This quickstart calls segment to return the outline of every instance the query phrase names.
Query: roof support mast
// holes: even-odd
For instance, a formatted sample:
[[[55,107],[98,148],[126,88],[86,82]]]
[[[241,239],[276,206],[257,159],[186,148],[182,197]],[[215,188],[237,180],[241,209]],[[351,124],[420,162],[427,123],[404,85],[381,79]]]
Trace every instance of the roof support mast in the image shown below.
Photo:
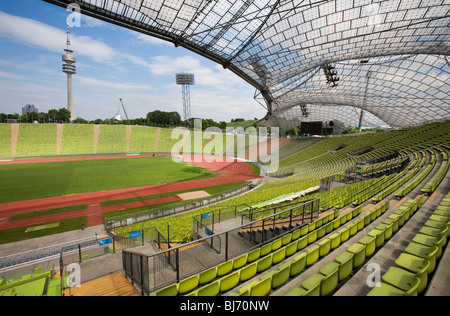
[[[123,103],[123,101],[120,97],[119,101],[120,99],[121,104],[127,120],[129,120],[129,118]]]

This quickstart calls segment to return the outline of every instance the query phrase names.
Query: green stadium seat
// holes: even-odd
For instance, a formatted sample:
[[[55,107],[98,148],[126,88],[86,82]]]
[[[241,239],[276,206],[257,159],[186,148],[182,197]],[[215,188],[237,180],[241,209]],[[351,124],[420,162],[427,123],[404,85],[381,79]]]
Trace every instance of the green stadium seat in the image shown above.
[[[325,280],[325,276],[321,274],[315,273],[302,282],[302,286],[305,290],[310,291],[317,291],[317,294],[312,295],[314,296],[320,296],[321,294],[321,283],[324,278]]]
[[[368,235],[366,235],[358,241],[361,244],[365,246],[366,256],[367,257],[369,257],[375,252],[376,248],[376,238]]]
[[[349,252],[345,251],[335,258],[335,262],[339,263],[339,281],[342,281],[348,277],[349,277],[353,270],[354,254]]]
[[[446,227],[443,229],[442,230],[424,226],[420,229],[419,233],[435,237],[439,238],[441,237],[445,237],[445,239],[447,238],[447,234],[448,228]],[[446,241],[443,242],[446,243]]]
[[[339,218],[332,221],[333,225],[333,229],[338,229],[341,225],[340,219]]]
[[[330,233],[334,230],[334,226],[332,222],[329,223],[328,222],[325,226],[325,230],[327,235],[328,234]]]
[[[268,269],[272,266],[273,255],[271,254],[257,261],[257,272],[260,273],[267,270]]]
[[[229,273],[233,268],[233,263],[232,259],[221,264],[217,267],[217,277],[221,277]]]
[[[272,242],[272,248],[271,250],[272,252],[277,250],[281,248],[282,244],[282,239],[280,238]]]
[[[416,234],[412,240],[412,242],[420,244],[431,247],[433,246],[437,246],[438,248],[437,259],[439,259],[442,255],[442,249],[444,245],[444,240],[445,240],[443,236],[439,238],[431,236],[418,233],[419,234]]]
[[[350,236],[355,236],[358,231],[358,224],[359,223],[355,222],[351,224],[350,224],[349,228],[349,232]]]
[[[353,267],[356,268],[360,266],[364,263],[366,256],[366,246],[362,244],[358,243],[355,243],[346,250],[354,255],[353,262]]]
[[[341,243],[343,243],[347,241],[350,237],[350,234],[349,227],[345,227],[341,229],[337,232],[340,234],[341,239]]]
[[[242,292],[244,293],[239,293],[233,292],[229,294],[228,295],[228,296],[232,296],[236,297],[241,296],[248,296],[250,295],[250,291],[248,290],[246,291]]]
[[[446,224],[450,224],[450,218],[449,216],[445,216],[433,214],[434,215],[431,215],[429,219],[432,220],[441,222]]]
[[[374,210],[369,213],[370,217],[370,221],[372,222],[376,220],[377,216],[377,210]]]
[[[213,280],[217,277],[217,267],[213,267],[209,269],[204,271],[199,274],[199,285],[203,285],[207,284]]]
[[[250,289],[249,289],[245,291],[243,291],[243,292],[238,294],[238,296],[250,296]]]
[[[240,281],[240,271],[236,271],[220,279],[220,292],[223,293],[232,289],[237,286]]]
[[[378,248],[382,246],[384,244],[385,240],[385,232],[381,230],[376,229],[372,229],[367,235],[375,238],[376,246]]]
[[[320,283],[318,283],[315,288],[313,288],[310,290],[306,290],[300,287],[297,287],[288,292],[285,296],[289,297],[293,297],[293,296],[297,297],[308,296],[320,296]]]
[[[297,244],[297,248],[299,251],[307,247],[308,245],[308,236],[304,236],[299,239]]]
[[[417,289],[418,294],[422,293],[426,289],[427,281],[427,277],[426,268],[421,270],[416,274],[397,267],[390,267],[386,273],[382,276],[382,280],[387,283],[400,289],[406,292],[411,288],[413,281],[416,277],[420,279],[420,283]]]
[[[288,234],[283,237],[282,238],[282,246],[284,246],[288,244],[292,241],[292,233],[291,233],[289,234]]]
[[[438,207],[435,211],[434,214],[436,215],[448,217],[450,216],[450,210],[448,210],[447,206],[445,210],[443,208]]]
[[[342,216],[340,218],[340,226],[343,226],[347,221],[348,220],[346,215]]]
[[[217,296],[220,292],[220,280],[218,280],[216,281],[211,283],[197,290],[197,296],[205,296],[212,297]]]
[[[295,257],[292,263],[291,264],[291,268],[290,273],[291,277],[293,277],[299,274],[305,269],[306,265],[306,260],[307,254],[304,252],[302,252],[302,253]]]
[[[243,282],[244,282],[252,278],[256,275],[257,271],[257,267],[258,263],[256,262],[254,262],[241,269],[240,276],[240,281]]]
[[[323,257],[327,255],[330,252],[331,248],[331,240],[327,238],[323,239],[325,240],[320,241],[318,245],[319,245],[319,257]]]
[[[250,288],[250,296],[255,297],[262,297],[268,295],[271,290],[272,282],[272,278],[270,277],[258,282]]]
[[[274,265],[284,260],[286,256],[286,249],[287,248],[283,247],[274,252],[272,258],[273,256],[273,259],[272,264]]]
[[[178,289],[178,294],[184,294],[193,291],[199,284],[199,275],[195,275],[181,281],[179,284]]]
[[[233,260],[233,270],[239,269],[240,268],[247,264],[248,258],[248,254],[245,254],[238,257]]]
[[[321,283],[321,296],[326,296],[331,294],[335,289],[338,283],[339,279],[339,269],[340,265],[338,263],[334,262],[330,262],[320,270],[320,273],[325,276]]]
[[[283,266],[285,267],[280,267],[280,269],[279,270],[274,272],[272,276],[272,288],[275,289],[285,284],[288,280],[290,276],[290,266]]]
[[[316,219],[315,221],[316,227],[316,229],[322,227],[322,226],[324,223],[323,224],[323,220],[321,217],[320,219]]]
[[[326,232],[326,226],[322,226],[324,227],[319,228],[317,232],[317,238],[319,239],[325,236]]]
[[[263,257],[270,253],[271,251],[272,253],[272,243],[268,243],[268,244],[263,245],[260,250],[260,256]]]
[[[193,291],[185,295],[186,296],[192,297],[192,296],[196,297],[194,296],[198,296],[198,290],[194,290],[196,291]]]
[[[429,261],[425,259],[405,253],[402,253],[395,262],[397,266],[410,272],[415,274],[421,280],[423,284],[427,284],[427,277],[428,269],[430,265]]]
[[[309,232],[309,227],[310,226],[306,225],[300,228],[300,235],[302,236],[306,236]]]
[[[295,230],[292,234],[292,241],[298,240],[301,236],[301,231],[302,230],[299,229]]]
[[[393,233],[393,223],[389,224],[387,224],[381,223],[383,224],[379,224],[376,228],[377,229],[385,232],[385,240],[389,240],[392,237]]]
[[[370,291],[367,295],[368,296],[417,296],[417,289],[420,283],[420,282],[419,278],[415,277],[412,282],[411,285],[410,289],[407,291],[403,291],[395,287],[388,284],[384,283],[381,282]]]
[[[395,230],[395,224],[394,222],[393,231],[395,232],[401,227],[404,225],[404,216],[402,215],[395,214],[391,214],[388,218],[393,220],[396,221],[397,225],[397,230]]]
[[[248,253],[248,255],[247,259],[248,263],[254,262],[255,261],[259,259],[261,255],[261,248],[258,248]]]
[[[154,296],[177,296],[178,294],[178,284],[174,284],[169,286],[168,286],[156,292]]]
[[[292,242],[286,246],[285,247],[286,251],[285,253],[286,257],[289,257],[297,253],[298,249],[298,241],[293,241],[295,242]]]
[[[314,232],[310,232],[307,236],[308,236],[308,244],[311,244],[315,242],[318,238],[318,232],[316,231],[312,231]]]
[[[308,249],[307,254],[306,261],[306,265],[309,266],[313,265],[319,258],[319,253],[320,247],[317,245],[315,245]]]
[[[395,215],[395,218],[393,218],[389,217],[382,222],[384,224],[388,225],[392,225],[392,232],[394,233],[398,231],[399,227],[399,216]]]
[[[438,247],[434,246],[430,247],[412,242],[405,248],[405,252],[414,256],[420,257],[420,258],[428,260],[430,264],[428,268],[428,274],[430,274],[434,271],[436,264],[436,259],[438,251]]]
[[[428,220],[424,225],[424,226],[433,228],[437,229],[442,230],[446,227],[448,227],[448,225],[444,223],[431,220]],[[450,234],[450,230],[447,230],[447,238],[448,238]]]
[[[253,281],[243,286],[239,289],[239,292],[241,295],[245,293],[246,292],[248,292],[248,296],[250,296],[250,289],[260,281],[258,280],[254,280],[256,281]]]
[[[365,214],[363,218],[364,218],[364,225],[365,227],[369,225],[371,221],[371,215],[369,214]]]
[[[376,218],[379,218],[377,217],[381,216],[382,212],[382,208],[381,207],[377,207],[373,212],[376,214]]]
[[[341,243],[341,238],[339,233],[334,233],[329,236],[329,238],[331,242],[331,249],[333,250],[339,247]]]
[[[365,226],[364,223],[364,218],[361,218],[357,220],[357,227],[358,231],[359,231],[363,230]]]

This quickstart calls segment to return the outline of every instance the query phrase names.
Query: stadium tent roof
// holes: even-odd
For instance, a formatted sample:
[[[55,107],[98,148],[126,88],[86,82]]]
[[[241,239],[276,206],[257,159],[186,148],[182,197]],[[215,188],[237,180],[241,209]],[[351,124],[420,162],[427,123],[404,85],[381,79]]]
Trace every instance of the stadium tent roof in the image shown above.
[[[262,124],[279,125],[284,132],[302,121],[317,121],[338,120],[349,126],[358,126],[361,109],[366,110],[364,125],[388,125],[394,127],[416,126],[431,121],[450,119],[450,0],[82,0],[78,0],[82,13],[162,39],[191,50],[221,64],[241,77],[256,88],[255,98],[269,111]],[[65,7],[74,0],[43,0]],[[340,81],[330,82],[331,77]]]

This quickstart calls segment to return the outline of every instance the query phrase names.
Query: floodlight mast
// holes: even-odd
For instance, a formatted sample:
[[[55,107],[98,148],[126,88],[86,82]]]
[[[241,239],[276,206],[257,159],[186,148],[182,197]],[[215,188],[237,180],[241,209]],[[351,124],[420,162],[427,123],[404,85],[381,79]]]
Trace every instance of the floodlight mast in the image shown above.
[[[180,74],[176,74],[176,81],[177,85],[181,85],[182,87],[183,106],[184,120],[186,121],[190,119],[191,117],[191,113],[190,92],[190,87],[191,85],[195,85],[195,78],[194,74],[186,73],[178,73]]]

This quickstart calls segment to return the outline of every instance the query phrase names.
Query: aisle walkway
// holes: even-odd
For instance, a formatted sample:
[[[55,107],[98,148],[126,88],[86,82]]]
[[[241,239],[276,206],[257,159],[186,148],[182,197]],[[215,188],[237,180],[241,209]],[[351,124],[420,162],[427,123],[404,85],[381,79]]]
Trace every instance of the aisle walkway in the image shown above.
[[[119,272],[82,284],[81,287],[73,288],[64,291],[64,296],[140,296],[140,292],[135,288],[121,272]]]

